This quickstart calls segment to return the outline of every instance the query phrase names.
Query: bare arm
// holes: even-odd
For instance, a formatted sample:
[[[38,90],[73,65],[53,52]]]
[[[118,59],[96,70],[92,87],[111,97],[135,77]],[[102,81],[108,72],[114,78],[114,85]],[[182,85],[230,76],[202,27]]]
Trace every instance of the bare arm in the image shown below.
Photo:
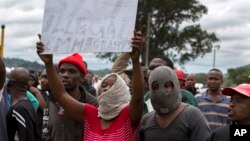
[[[142,118],[143,106],[143,101],[144,81],[140,63],[139,59],[141,54],[142,48],[146,40],[146,37],[142,35],[142,34],[140,31],[135,33],[135,37],[133,38],[132,39],[132,52],[130,53],[132,61],[133,67],[133,79],[132,77],[133,84],[133,88],[131,100],[129,106],[129,115],[131,122],[134,127],[136,127],[140,124],[141,116]]]
[[[46,72],[47,72],[49,86],[51,90],[51,92],[54,97],[60,104],[65,110],[69,116],[78,121],[82,122],[83,112],[83,103],[79,102],[70,96],[65,90],[64,86],[56,72],[56,71],[53,64],[53,56],[51,55],[43,55],[39,53],[42,53],[44,50],[44,46],[42,42],[37,42],[37,52],[42,61],[45,63]]]
[[[128,65],[128,62],[130,58],[130,56],[128,52],[126,52],[121,54],[120,54],[114,63],[112,67],[112,72],[115,73],[119,73],[117,74],[123,73],[124,73],[124,72],[126,69]]]
[[[45,102],[43,98],[41,93],[40,92],[37,88],[31,86],[29,89],[31,93],[32,92],[33,93],[39,102],[39,107],[42,111],[45,107]]]

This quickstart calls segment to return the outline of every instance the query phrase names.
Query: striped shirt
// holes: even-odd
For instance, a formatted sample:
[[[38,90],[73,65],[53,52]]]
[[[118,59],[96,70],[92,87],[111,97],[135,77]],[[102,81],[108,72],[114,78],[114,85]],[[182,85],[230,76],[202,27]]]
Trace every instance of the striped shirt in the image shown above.
[[[87,141],[133,141],[136,139],[136,135],[138,130],[132,127],[129,117],[129,107],[127,106],[123,109],[115,119],[111,125],[106,129],[102,129],[101,124],[101,118],[98,117],[98,109],[95,107],[91,105],[87,104],[85,104],[84,109],[84,115],[83,119],[84,127],[84,140]]]
[[[198,108],[202,111],[206,118],[210,126],[211,130],[212,131],[218,127],[224,126],[230,123],[230,121],[228,118],[228,113],[230,109],[229,107],[230,99],[230,98],[227,97],[223,95],[221,95],[219,99],[215,102],[208,96],[208,90],[207,90],[204,92],[196,95],[195,98],[198,104]]]

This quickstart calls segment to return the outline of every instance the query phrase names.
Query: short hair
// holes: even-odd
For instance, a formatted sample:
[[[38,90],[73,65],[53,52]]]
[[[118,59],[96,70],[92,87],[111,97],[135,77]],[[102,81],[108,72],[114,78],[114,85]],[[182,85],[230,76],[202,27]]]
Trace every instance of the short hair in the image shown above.
[[[37,72],[36,72],[33,70],[29,70],[29,76],[33,79],[34,83],[33,86],[36,87],[39,85],[38,75]]]
[[[212,72],[213,71],[219,72],[221,75],[221,79],[223,79],[223,75],[222,71],[216,68],[213,68],[209,70],[208,73]]]
[[[166,62],[166,66],[167,66],[173,69],[174,71],[174,65],[171,59],[164,55],[156,55],[156,56],[152,58],[152,60],[156,58],[159,58],[165,61]]]

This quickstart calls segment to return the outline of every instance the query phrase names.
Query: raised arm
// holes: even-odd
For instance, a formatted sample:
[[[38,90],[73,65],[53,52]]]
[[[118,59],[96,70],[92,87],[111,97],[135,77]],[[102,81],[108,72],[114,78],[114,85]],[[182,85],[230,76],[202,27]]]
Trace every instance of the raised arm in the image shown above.
[[[124,72],[126,69],[128,65],[128,62],[130,58],[130,54],[127,52],[123,52],[125,53],[120,54],[114,63],[112,67],[112,71],[113,73],[117,73],[119,74],[124,73]]]
[[[39,107],[42,111],[45,107],[45,102],[44,98],[43,98],[41,93],[36,87],[30,86],[29,90],[30,90],[31,93],[35,95],[36,99],[39,101]]]
[[[143,100],[144,82],[143,75],[141,69],[140,61],[139,60],[142,50],[143,47],[147,37],[144,35],[143,35],[141,31],[137,31],[132,39],[132,52],[130,53],[132,61],[133,69],[133,75],[132,79],[133,83],[132,94],[131,100],[129,106],[129,114],[131,122],[134,127],[137,127],[139,124],[142,116],[143,108]]]
[[[79,102],[73,98],[67,93],[61,80],[57,74],[53,64],[53,57],[50,53],[50,55],[44,55],[40,54],[44,51],[44,46],[42,42],[37,42],[36,46],[37,48],[37,52],[42,61],[44,62],[47,74],[48,79],[48,83],[51,90],[51,92],[54,97],[60,104],[65,110],[68,115],[72,118],[78,121],[82,122],[83,110],[83,103]]]

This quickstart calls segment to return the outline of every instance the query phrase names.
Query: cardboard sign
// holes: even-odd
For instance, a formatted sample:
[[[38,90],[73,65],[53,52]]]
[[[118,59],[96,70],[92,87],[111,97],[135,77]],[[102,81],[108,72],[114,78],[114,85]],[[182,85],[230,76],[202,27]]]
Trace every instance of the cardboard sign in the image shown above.
[[[46,0],[43,20],[42,33],[42,41],[45,45],[45,54],[60,54],[76,52],[88,53],[95,52],[128,52],[132,50],[130,45],[135,25],[136,15],[138,0]]]

